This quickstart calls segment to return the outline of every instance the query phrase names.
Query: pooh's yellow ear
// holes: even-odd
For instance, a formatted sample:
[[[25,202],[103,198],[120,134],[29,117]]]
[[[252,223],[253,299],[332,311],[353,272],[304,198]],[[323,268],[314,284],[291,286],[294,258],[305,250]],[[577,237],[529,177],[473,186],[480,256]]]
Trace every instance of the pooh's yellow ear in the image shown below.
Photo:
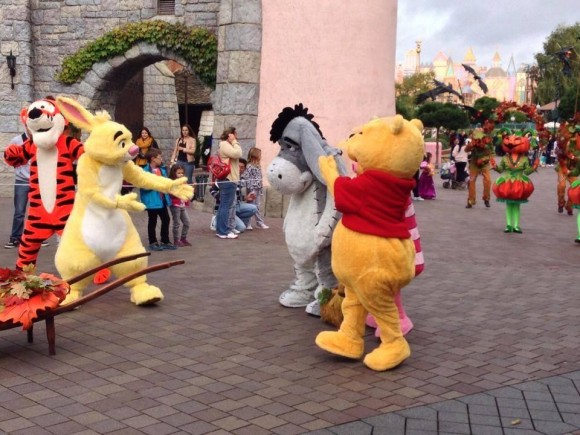
[[[400,115],[395,115],[392,119],[392,121],[389,125],[391,132],[395,135],[397,135],[401,133],[403,129],[404,125],[404,118]]]
[[[423,131],[424,127],[422,121],[418,119],[413,119],[410,121],[412,125],[413,125],[421,132]]]
[[[56,105],[67,120],[79,128],[80,128],[89,132],[94,128],[96,124],[94,116],[78,102],[72,99],[61,96],[56,97]]]

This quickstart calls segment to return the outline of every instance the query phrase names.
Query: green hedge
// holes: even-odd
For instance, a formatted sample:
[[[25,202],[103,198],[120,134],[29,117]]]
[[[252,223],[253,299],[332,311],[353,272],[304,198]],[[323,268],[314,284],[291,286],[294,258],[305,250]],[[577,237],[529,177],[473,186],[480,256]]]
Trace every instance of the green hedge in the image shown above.
[[[112,30],[99,38],[87,44],[76,53],[64,59],[61,70],[56,78],[63,83],[72,84],[82,79],[95,63],[101,62],[124,53],[138,42],[145,42],[157,45],[157,47],[170,49],[189,63],[199,78],[210,87],[215,87],[217,62],[217,39],[215,34],[206,29],[197,27],[188,27],[182,24],[173,24],[159,20],[130,23]]]

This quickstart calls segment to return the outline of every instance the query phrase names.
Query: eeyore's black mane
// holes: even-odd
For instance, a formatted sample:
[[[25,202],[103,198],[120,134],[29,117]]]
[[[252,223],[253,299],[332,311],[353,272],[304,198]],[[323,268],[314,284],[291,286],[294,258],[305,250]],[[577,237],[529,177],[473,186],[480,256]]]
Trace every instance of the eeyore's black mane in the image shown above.
[[[289,123],[296,117],[303,117],[310,121],[323,139],[325,139],[317,123],[312,120],[314,116],[313,114],[308,114],[308,108],[305,108],[301,102],[293,107],[285,107],[279,114],[277,119],[273,123],[270,132],[270,140],[275,143],[281,138],[284,130]]]

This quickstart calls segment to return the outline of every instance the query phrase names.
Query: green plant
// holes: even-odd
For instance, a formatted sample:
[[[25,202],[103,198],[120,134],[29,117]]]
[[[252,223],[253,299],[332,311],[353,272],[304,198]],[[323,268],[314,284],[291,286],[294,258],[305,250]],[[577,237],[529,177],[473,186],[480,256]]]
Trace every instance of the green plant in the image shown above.
[[[137,43],[142,41],[157,45],[160,48],[168,48],[188,62],[202,81],[211,87],[215,86],[217,62],[217,39],[215,34],[206,29],[197,27],[188,27],[182,24],[173,24],[158,20],[135,22],[114,29],[101,37],[87,44],[74,54],[65,58],[62,64],[62,68],[55,78],[66,84],[72,84],[80,80],[91,69],[94,64],[124,53]]]

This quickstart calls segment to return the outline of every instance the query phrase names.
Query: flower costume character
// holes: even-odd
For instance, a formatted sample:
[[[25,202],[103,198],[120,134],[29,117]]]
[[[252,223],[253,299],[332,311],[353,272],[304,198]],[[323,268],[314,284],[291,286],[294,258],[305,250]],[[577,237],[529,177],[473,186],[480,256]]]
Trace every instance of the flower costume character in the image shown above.
[[[91,133],[85,143],[85,152],[78,161],[78,188],[73,209],[62,236],[55,258],[55,263],[61,277],[66,280],[96,267],[104,262],[129,255],[145,252],[138,233],[127,211],[144,211],[145,205],[137,200],[137,193],[120,194],[123,179],[138,187],[172,194],[183,199],[192,199],[193,188],[187,185],[185,177],[173,180],[147,173],[132,162],[140,150],[131,140],[132,134],[126,127],[111,120],[107,112],[98,112],[94,115],[73,99],[58,96],[56,104],[64,115],[71,123]],[[131,301],[137,305],[151,305],[163,299],[163,294],[158,287],[148,284],[144,275],[127,282],[131,292]],[[148,262],[145,256],[135,260],[111,266],[112,273],[119,277],[127,276],[146,267]],[[69,303],[81,297],[84,289],[90,281],[90,277],[71,285],[71,290],[64,303]]]
[[[484,124],[484,130],[479,129],[474,131],[472,141],[465,147],[465,151],[470,153],[469,162],[469,171],[468,196],[466,208],[472,208],[476,203],[476,180],[480,174],[483,179],[483,193],[482,198],[486,207],[489,207],[491,185],[490,168],[490,163],[493,159],[494,154],[494,150],[492,138],[484,134],[488,128],[494,128]]]
[[[563,168],[563,173],[570,184],[568,191],[568,200],[566,207],[570,206],[569,211],[570,215],[573,208],[580,209],[580,179],[577,178],[580,176],[580,113],[577,113],[574,119],[569,122],[561,122],[558,141],[561,154],[565,154],[565,158],[559,155],[559,165]],[[580,213],[578,213],[577,222],[578,237],[575,239],[575,243],[580,243]]]
[[[530,148],[530,143],[529,138],[515,135],[510,135],[503,138],[502,147],[506,154],[502,158],[498,166],[494,160],[490,161],[493,169],[500,173],[506,173],[497,179],[493,186],[493,190],[498,202],[506,202],[506,227],[504,232],[509,233],[513,232],[518,233],[522,233],[520,226],[520,204],[527,202],[534,189],[533,183],[527,176],[536,170],[538,165],[538,161],[531,165],[528,158],[528,152]]]
[[[410,356],[410,348],[402,333],[397,307],[394,300],[397,293],[415,277],[415,247],[405,221],[405,212],[408,200],[415,183],[413,177],[423,158],[424,141],[422,135],[422,123],[418,120],[406,121],[399,114],[394,117],[376,119],[359,128],[341,147],[346,149],[349,157],[359,165],[360,171],[356,178],[341,176],[332,157],[319,157],[320,170],[335,201],[337,209],[344,214],[334,230],[332,242],[332,268],[338,279],[345,287],[345,297],[342,304],[343,320],[338,331],[325,331],[318,334],[315,344],[330,353],[358,360],[364,353],[365,320],[368,312],[374,317],[380,329],[380,345],[364,357],[364,364],[372,370],[382,371],[394,368]]]
[[[570,197],[570,190],[580,174],[580,113],[578,113],[577,118],[570,121],[561,123],[558,133],[558,145],[556,153],[557,159],[557,163],[555,167],[558,179],[557,187],[558,203],[558,212],[562,214],[565,208],[569,216],[573,214],[573,208],[577,208]],[[566,195],[567,185],[569,185],[568,192],[568,197],[566,200]]]
[[[280,143],[280,152],[272,161],[267,170],[267,175],[271,186],[284,195],[289,195],[290,199],[284,222],[284,233],[288,250],[294,262],[295,278],[291,285],[279,297],[279,303],[286,307],[305,307],[309,314],[319,315],[319,302],[315,297],[324,289],[332,289],[339,286],[331,267],[331,238],[340,214],[336,209],[332,196],[327,194],[327,187],[319,169],[318,156],[329,156],[336,161],[341,174],[346,174],[346,169],[340,157],[338,149],[330,147],[323,137],[318,125],[312,120],[313,116],[301,103],[291,107],[284,108],[272,125],[270,136],[271,141]]]
[[[30,163],[30,185],[28,213],[16,264],[17,268],[21,269],[25,266],[36,263],[41,244],[55,234],[61,235],[73,207],[75,191],[73,162],[83,154],[83,144],[77,140],[64,134],[67,122],[53,100],[43,99],[34,102],[21,112],[21,119],[31,133],[33,139],[28,139],[22,146],[12,145],[6,148],[4,156],[7,164],[17,167],[28,162]]]

